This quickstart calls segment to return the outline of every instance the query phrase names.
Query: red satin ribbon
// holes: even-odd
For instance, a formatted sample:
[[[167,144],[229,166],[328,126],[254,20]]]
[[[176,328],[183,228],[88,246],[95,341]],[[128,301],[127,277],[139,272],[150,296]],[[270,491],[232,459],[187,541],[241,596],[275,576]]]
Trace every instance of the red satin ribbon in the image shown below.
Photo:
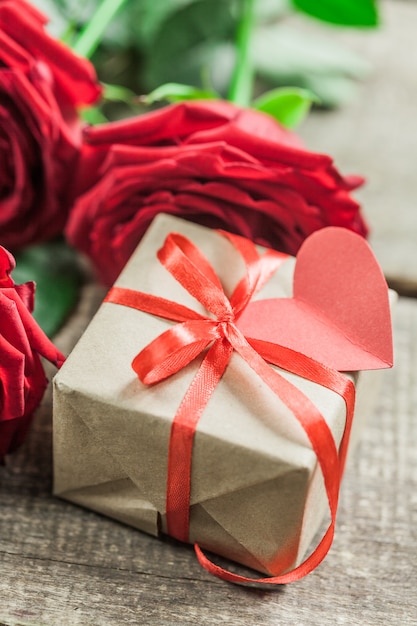
[[[200,563],[213,574],[225,580],[241,583],[253,582],[271,584],[280,584],[298,580],[313,570],[325,557],[333,541],[340,484],[346,456],[353,415],[355,392],[354,384],[345,376],[296,351],[271,343],[244,337],[236,325],[239,316],[253,297],[286,259],[287,255],[272,251],[259,255],[253,243],[241,237],[222,232],[238,251],[244,260],[246,272],[229,299],[224,292],[220,281],[209,262],[191,242],[180,234],[170,233],[158,253],[159,260],[180,284],[214,316],[205,316],[175,302],[156,296],[128,289],[113,287],[104,301],[128,306],[179,323],[160,335],[137,355],[132,364],[141,381],[147,384],[156,383],[182,369],[205,350],[205,356],[174,417],[169,444],[166,507],[168,534],[182,541],[188,541],[191,482],[192,447],[197,424],[225,370],[235,350],[288,407],[303,427],[315,452],[322,472],[329,505],[331,521],[325,535],[309,557],[299,566],[287,573],[271,578],[252,579],[230,573],[211,562],[196,544],[195,548]],[[324,418],[308,397],[267,364],[272,364],[324,386],[340,395],[346,403],[346,422],[343,436],[338,451],[332,434]]]

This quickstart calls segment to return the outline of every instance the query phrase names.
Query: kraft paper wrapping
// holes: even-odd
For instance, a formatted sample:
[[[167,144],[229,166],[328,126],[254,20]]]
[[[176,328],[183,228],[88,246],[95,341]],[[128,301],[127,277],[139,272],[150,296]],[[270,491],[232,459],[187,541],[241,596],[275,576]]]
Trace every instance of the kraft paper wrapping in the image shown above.
[[[124,306],[104,302],[54,381],[54,494],[154,535],[166,531],[165,505],[168,444],[172,419],[200,363],[200,359],[165,381],[150,387],[141,384],[130,365],[138,352],[173,323]],[[238,355],[234,354],[198,425],[193,449],[190,524],[190,542],[265,573],[280,573],[301,561],[326,513],[327,501],[321,474],[306,434],[288,409]],[[157,260],[156,253],[170,231],[180,232],[191,239],[209,259],[229,294],[242,274],[243,266],[239,256],[225,239],[214,231],[162,214],[155,220],[115,285],[162,296],[204,313],[201,305],[176,282]],[[341,397],[325,388],[288,373],[281,372],[309,396],[325,417],[338,443],[341,438],[345,421],[345,406]],[[355,375],[357,398],[352,443],[356,440],[365,414],[361,405],[371,405],[379,372],[361,372]],[[290,296],[294,259],[290,258],[255,298]]]

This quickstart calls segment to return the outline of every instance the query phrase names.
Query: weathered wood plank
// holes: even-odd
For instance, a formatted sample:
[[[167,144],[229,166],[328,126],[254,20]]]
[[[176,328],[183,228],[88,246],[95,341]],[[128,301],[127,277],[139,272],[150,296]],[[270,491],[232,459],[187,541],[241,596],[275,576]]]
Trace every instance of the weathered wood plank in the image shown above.
[[[293,626],[351,624],[375,626],[396,623],[407,626],[416,623],[417,601],[414,585],[417,578],[417,456],[417,424],[414,417],[417,401],[417,301],[401,299],[395,317],[396,369],[386,373],[385,384],[377,407],[363,434],[362,442],[349,463],[343,486],[336,539],[327,560],[311,575],[298,583],[272,591],[248,589],[217,581],[199,567],[191,547],[183,546],[170,539],[158,540],[118,523],[54,498],[51,494],[51,403],[49,395],[45,400],[27,442],[0,472],[0,624],[32,626],[134,624],[289,624]],[[82,306],[58,339],[67,352],[92,313],[101,295],[95,287],[85,293]]]
[[[365,215],[371,227],[371,241],[385,273],[390,279],[405,279],[417,286],[417,221],[415,164],[417,160],[417,119],[415,113],[415,103],[417,99],[417,84],[414,71],[417,66],[417,46],[415,36],[415,26],[417,19],[416,3],[395,0],[381,2],[382,24],[377,31],[332,29],[334,38],[359,53],[372,67],[371,74],[359,85],[356,97],[336,111],[315,112],[308,117],[300,132],[309,148],[330,154],[342,172],[362,174],[367,180],[366,186],[355,194],[363,205]]]
[[[135,574],[125,570],[108,570],[63,563],[25,559],[23,563],[17,558],[8,557],[5,563],[9,575],[7,595],[2,594],[6,601],[12,596],[13,608],[3,619],[8,626],[19,624],[50,624],[67,626],[84,625],[99,626],[113,624],[150,624],[171,625],[184,624],[260,624],[271,625],[286,624],[305,626],[309,624],[358,624],[378,626],[389,623],[412,624],[413,616],[402,603],[398,603],[398,589],[396,585],[387,586],[384,592],[364,576],[355,577],[353,572],[343,572],[343,587],[337,586],[341,581],[340,573],[332,578],[330,568],[327,578],[317,577],[314,586],[305,583],[272,592],[255,591],[208,581],[206,584],[180,577],[172,578]],[[39,592],[40,585],[42,589],[41,603]]]
[[[336,624],[372,626],[395,624],[410,626],[417,623],[417,453],[417,301],[402,298],[395,314],[396,367],[387,373],[379,402],[364,432],[360,446],[350,460],[343,485],[335,542],[325,562],[309,577],[293,585],[271,591],[238,587],[214,579],[199,567],[192,549],[169,539],[159,540],[52,497],[51,396],[47,394],[26,444],[0,471],[0,626],[68,626],[201,624],[329,626]],[[386,274],[413,293],[417,284],[416,242],[417,238],[414,171],[417,153],[414,104],[417,95],[414,77],[417,53],[414,42],[417,6],[399,0],[384,3],[385,27],[376,33],[342,35],[375,64],[374,75],[360,87],[359,98],[337,112],[313,115],[301,130],[310,148],[332,153],[342,171],[363,173],[370,182],[360,195],[373,230],[372,242]],[[104,292],[93,285],[87,285],[80,306],[56,340],[67,354],[89,321]]]

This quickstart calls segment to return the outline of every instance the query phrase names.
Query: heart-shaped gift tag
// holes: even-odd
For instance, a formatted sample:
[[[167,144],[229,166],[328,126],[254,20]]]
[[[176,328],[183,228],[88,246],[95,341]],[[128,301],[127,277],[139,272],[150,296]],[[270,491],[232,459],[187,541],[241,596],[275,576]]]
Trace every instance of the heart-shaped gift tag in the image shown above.
[[[391,367],[393,362],[391,319],[387,285],[381,269],[370,247],[363,238],[346,229],[335,227],[329,227],[315,232],[303,244],[298,253],[294,275],[293,297],[259,300],[250,303],[239,319],[237,325],[246,337],[278,344],[302,353],[340,372]]]

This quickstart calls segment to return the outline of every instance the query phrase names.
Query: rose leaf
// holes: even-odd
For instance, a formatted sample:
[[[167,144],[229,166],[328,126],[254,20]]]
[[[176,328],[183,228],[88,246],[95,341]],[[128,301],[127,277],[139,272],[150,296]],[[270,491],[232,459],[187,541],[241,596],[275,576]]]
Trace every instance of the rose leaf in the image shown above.
[[[317,2],[317,0],[292,0],[293,5],[300,11],[325,22],[344,26],[357,27],[376,27],[379,23],[379,18],[377,6],[375,0],[324,0]]]
[[[35,281],[36,285],[34,317],[46,334],[51,337],[57,332],[77,302],[82,281],[82,271],[76,253],[60,239],[39,245],[29,247],[15,255],[16,265],[12,275],[15,282],[19,284],[29,281]]]
[[[172,103],[185,100],[218,99],[219,95],[211,91],[197,88],[193,86],[177,83],[167,83],[158,87],[148,94],[140,98],[142,102],[149,105],[164,100]]]
[[[285,87],[272,90],[265,93],[253,102],[253,108],[268,114],[273,117],[284,126],[288,128],[293,128],[299,125],[310,110],[311,104],[320,102],[315,94],[308,90],[299,88],[283,88]]]

